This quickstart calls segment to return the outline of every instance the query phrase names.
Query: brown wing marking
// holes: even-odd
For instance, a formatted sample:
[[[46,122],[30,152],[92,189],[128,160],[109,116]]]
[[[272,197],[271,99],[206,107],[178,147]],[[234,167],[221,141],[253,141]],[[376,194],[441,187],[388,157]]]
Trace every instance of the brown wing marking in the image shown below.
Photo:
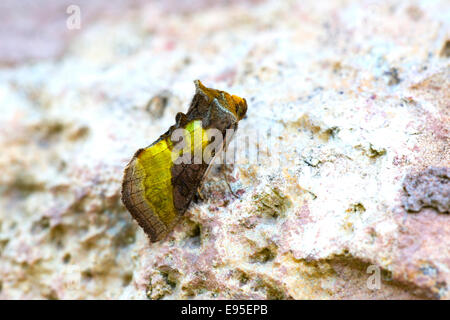
[[[172,167],[172,180],[173,192],[174,206],[177,211],[181,216],[186,211],[202,180],[203,176],[207,169],[209,165],[202,163],[204,164],[177,164]]]
[[[151,241],[154,242],[161,240],[166,236],[169,230],[165,225],[152,210],[149,206],[145,198],[145,192],[143,188],[142,182],[145,176],[141,171],[136,168],[136,157],[133,157],[132,159],[125,169],[122,187],[122,201],[130,213],[149,236]]]

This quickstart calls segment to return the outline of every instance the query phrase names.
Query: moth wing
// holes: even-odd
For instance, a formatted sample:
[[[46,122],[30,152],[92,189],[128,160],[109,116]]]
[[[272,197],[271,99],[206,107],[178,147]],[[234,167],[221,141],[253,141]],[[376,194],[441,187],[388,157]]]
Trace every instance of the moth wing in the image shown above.
[[[178,211],[180,215],[184,214],[202,182],[209,165],[204,163],[200,164],[195,164],[177,164],[173,166],[172,171],[173,179],[172,177],[173,192],[174,208]]]
[[[176,224],[179,218],[173,204],[173,190],[171,182],[171,152],[167,140],[162,140],[144,149],[138,150],[125,169],[122,187],[122,200],[128,210],[150,238],[153,243],[164,238],[173,228]]]
[[[233,133],[229,136],[223,138],[223,144],[219,145],[220,149],[215,154],[212,159],[210,159],[208,163],[204,162],[207,158],[203,158],[202,164],[194,164],[194,156],[193,154],[190,164],[175,164],[172,169],[172,181],[174,206],[181,216],[187,209],[198,189],[202,185],[210,170],[216,158],[218,158],[227,147],[233,136]],[[196,144],[191,141],[191,152],[194,154],[194,148],[200,148],[203,155],[206,148],[209,142],[209,138],[201,124],[193,121],[186,128],[190,134],[195,135],[194,131],[201,130],[202,143]],[[237,123],[232,125],[234,132],[237,128]]]

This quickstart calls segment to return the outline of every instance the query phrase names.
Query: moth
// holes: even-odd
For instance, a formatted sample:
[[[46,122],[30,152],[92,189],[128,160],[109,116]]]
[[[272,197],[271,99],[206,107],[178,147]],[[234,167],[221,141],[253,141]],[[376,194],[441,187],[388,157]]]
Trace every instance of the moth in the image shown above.
[[[240,120],[245,116],[247,109],[247,100],[223,91],[205,87],[199,80],[194,80],[196,90],[189,108],[186,114],[180,112],[175,116],[176,123],[148,147],[137,150],[125,169],[122,185],[122,201],[127,209],[149,237],[152,243],[163,239],[172,231],[174,227],[188,208],[197,191],[202,184],[212,164],[214,157],[201,157],[200,162],[197,156],[207,150],[209,143],[208,133],[213,129],[218,132],[223,141],[219,151],[225,150],[232,137],[228,132],[236,132]],[[184,135],[175,135],[183,128]],[[213,156],[217,156],[218,152],[213,152]],[[183,146],[182,151],[179,144]]]

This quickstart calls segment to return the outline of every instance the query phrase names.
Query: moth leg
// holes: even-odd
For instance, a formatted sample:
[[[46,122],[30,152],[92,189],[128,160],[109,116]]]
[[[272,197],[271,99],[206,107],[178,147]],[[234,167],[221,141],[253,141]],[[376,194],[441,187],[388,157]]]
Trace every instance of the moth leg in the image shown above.
[[[197,189],[197,194],[195,195],[196,197],[201,199],[202,200],[206,199],[205,198],[202,193],[201,191],[204,185],[204,183],[208,176],[213,166],[214,161],[218,155],[217,153],[213,158],[209,165],[204,174],[201,182],[198,188]]]
[[[230,184],[229,183],[226,173],[226,165],[225,163],[221,165],[221,170],[225,181],[227,185],[230,192],[236,199],[239,198],[233,191]]]
[[[199,198],[196,200],[201,199],[203,202],[205,199],[205,197],[203,195],[201,189],[202,191],[202,186],[199,186],[197,189],[196,197]]]

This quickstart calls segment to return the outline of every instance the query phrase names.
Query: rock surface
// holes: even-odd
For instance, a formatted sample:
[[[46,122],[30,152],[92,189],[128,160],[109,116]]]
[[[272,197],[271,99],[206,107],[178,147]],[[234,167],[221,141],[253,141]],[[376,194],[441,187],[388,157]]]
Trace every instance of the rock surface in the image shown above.
[[[450,4],[446,1],[391,1],[361,1],[255,1],[210,5],[205,1],[140,3],[104,17],[91,18],[57,50],[52,49],[63,34],[41,43],[48,59],[29,53],[13,56],[0,52],[0,157],[0,299],[35,298],[65,299],[100,298],[153,299],[190,298],[327,299],[450,298],[450,222],[448,197],[450,81],[449,40]],[[229,165],[224,169],[236,198],[231,194],[219,169],[211,171],[203,189],[206,200],[193,204],[167,241],[151,244],[120,202],[120,188],[123,168],[136,150],[151,143],[171,125],[177,112],[186,110],[193,92],[193,79],[248,99],[248,117],[242,121],[235,140],[238,151],[259,147],[260,158]],[[65,28],[65,19],[48,18],[60,27]]]

